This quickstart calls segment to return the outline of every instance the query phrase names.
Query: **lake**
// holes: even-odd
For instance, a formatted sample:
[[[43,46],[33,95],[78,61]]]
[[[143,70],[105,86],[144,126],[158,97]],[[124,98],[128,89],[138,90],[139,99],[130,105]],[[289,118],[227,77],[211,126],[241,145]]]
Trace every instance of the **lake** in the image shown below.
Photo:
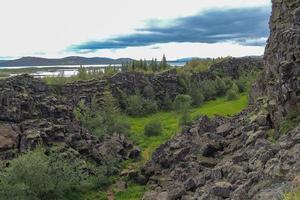
[[[58,65],[59,66],[28,66],[8,67],[0,67],[0,72],[4,71],[9,74],[7,75],[10,76],[14,76],[26,73],[35,77],[54,77],[56,76],[69,77],[77,75],[80,65]],[[106,67],[113,67],[120,68],[122,64],[117,64],[111,65],[104,64],[100,65],[81,65],[82,66],[86,68],[100,68],[104,71]],[[186,62],[168,62],[169,65],[176,67],[184,66]]]

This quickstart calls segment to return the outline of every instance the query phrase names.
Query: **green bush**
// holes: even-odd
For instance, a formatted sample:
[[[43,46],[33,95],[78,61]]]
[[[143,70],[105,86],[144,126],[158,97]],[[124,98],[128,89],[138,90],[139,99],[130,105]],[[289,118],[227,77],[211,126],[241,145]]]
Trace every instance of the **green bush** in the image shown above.
[[[235,90],[231,89],[227,91],[226,96],[227,100],[229,101],[238,99],[238,94]]]
[[[162,108],[167,111],[172,109],[173,102],[168,93],[164,96],[162,104]]]
[[[44,200],[59,199],[67,192],[80,186],[84,178],[82,174],[74,164],[71,165],[67,160],[57,155],[46,156],[41,148],[21,156],[14,160],[12,160],[10,166],[2,171],[0,174],[0,195],[1,199],[6,199],[11,200],[15,199],[30,200]]]
[[[192,100],[191,96],[187,95],[177,95],[173,103],[173,105],[174,109],[180,112],[186,109],[190,108],[192,101]]]
[[[228,101],[234,100],[238,99],[239,95],[237,94],[239,94],[239,90],[236,84],[234,83],[233,83],[231,88],[227,91],[226,96]]]
[[[184,110],[186,111],[183,111],[182,115],[179,120],[179,125],[182,126],[188,126],[192,124],[192,119],[189,111],[188,110]]]
[[[144,130],[144,134],[147,136],[156,136],[161,134],[162,132],[163,127],[162,126],[161,122],[157,120],[152,120],[154,121],[151,121],[145,125]]]
[[[158,111],[158,106],[156,101],[149,99],[144,99],[143,102],[143,113],[144,115],[154,113]]]
[[[81,123],[81,125],[88,129],[95,135],[99,137],[103,137],[105,135],[115,133],[121,133],[125,134],[129,132],[130,126],[123,118],[115,104],[116,101],[111,94],[111,93],[106,91],[104,94],[104,105],[101,109],[94,98],[90,106],[86,105],[83,101],[80,101],[78,105],[74,108],[73,112],[75,119]]]
[[[203,104],[204,100],[204,98],[202,90],[199,88],[193,87],[192,89],[191,96],[192,100],[192,104],[195,106],[199,106]]]
[[[136,95],[132,95],[127,98],[126,109],[126,113],[133,116],[139,116],[143,115],[143,100],[141,96]]]
[[[158,106],[156,101],[151,99],[145,99],[138,95],[132,95],[134,96],[129,96],[127,99],[127,104],[125,110],[128,115],[135,116],[141,116],[157,112],[158,110]]]

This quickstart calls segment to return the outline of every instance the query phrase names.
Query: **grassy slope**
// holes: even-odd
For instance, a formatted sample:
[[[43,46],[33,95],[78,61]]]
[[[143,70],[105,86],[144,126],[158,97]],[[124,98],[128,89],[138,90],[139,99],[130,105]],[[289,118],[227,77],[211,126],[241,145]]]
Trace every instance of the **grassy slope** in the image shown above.
[[[144,160],[149,160],[152,153],[156,148],[167,140],[173,135],[180,130],[178,124],[180,116],[177,112],[160,112],[145,117],[135,118],[131,117],[127,117],[127,119],[131,125],[132,133],[129,138],[137,144],[143,151],[142,153]],[[195,118],[200,115],[206,115],[210,116],[217,115],[223,115],[223,116],[236,114],[237,113],[247,106],[247,95],[242,95],[239,99],[232,101],[227,101],[225,97],[219,98],[215,100],[207,102],[199,108],[195,108],[191,109],[191,114],[193,118]],[[143,134],[145,124],[154,119],[157,119],[162,122],[163,128],[163,132],[160,136],[148,137]]]
[[[139,167],[141,164],[150,159],[151,155],[156,148],[171,138],[174,134],[180,130],[178,125],[179,117],[181,116],[174,112],[160,112],[155,114],[148,116],[140,118],[136,118],[128,117],[128,121],[129,121],[131,125],[132,133],[129,137],[133,141],[140,147],[142,148],[143,159],[141,163],[131,163],[131,167]],[[191,109],[191,114],[193,118],[195,118],[200,115],[207,115],[211,117],[215,115],[224,115],[222,116],[232,115],[238,113],[247,106],[248,103],[246,95],[241,95],[238,100],[231,101],[227,101],[225,97],[219,98],[216,100],[207,102],[199,108],[195,108]],[[126,191],[117,193],[115,197],[116,200],[140,200],[146,190],[147,189],[143,186],[132,184],[128,186]],[[145,124],[153,119],[157,119],[162,122],[163,126],[163,133],[159,136],[152,137],[148,137],[143,134]]]

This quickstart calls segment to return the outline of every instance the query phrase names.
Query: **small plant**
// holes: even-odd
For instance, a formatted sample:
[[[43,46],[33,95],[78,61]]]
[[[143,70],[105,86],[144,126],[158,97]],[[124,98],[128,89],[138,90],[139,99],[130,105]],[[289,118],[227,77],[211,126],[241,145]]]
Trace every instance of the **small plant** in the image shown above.
[[[152,120],[154,121],[151,121],[147,124],[145,125],[144,130],[144,134],[147,136],[156,136],[161,134],[163,129],[161,122],[157,120]]]
[[[180,117],[179,121],[179,125],[182,126],[187,126],[191,125],[192,121],[192,118],[188,110],[184,110],[181,117]]]

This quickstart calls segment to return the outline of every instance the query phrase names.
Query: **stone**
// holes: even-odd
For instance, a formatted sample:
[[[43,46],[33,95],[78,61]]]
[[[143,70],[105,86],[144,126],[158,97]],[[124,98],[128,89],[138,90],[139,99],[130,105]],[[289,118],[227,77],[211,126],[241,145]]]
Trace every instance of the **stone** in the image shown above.
[[[232,186],[230,183],[226,182],[217,182],[217,184],[216,182],[212,188],[212,191],[215,196],[223,197],[224,198],[228,198],[230,197],[230,193]]]
[[[0,124],[0,152],[16,148],[18,144],[18,134],[19,136],[18,130],[16,130],[11,126],[13,125],[7,124]]]

